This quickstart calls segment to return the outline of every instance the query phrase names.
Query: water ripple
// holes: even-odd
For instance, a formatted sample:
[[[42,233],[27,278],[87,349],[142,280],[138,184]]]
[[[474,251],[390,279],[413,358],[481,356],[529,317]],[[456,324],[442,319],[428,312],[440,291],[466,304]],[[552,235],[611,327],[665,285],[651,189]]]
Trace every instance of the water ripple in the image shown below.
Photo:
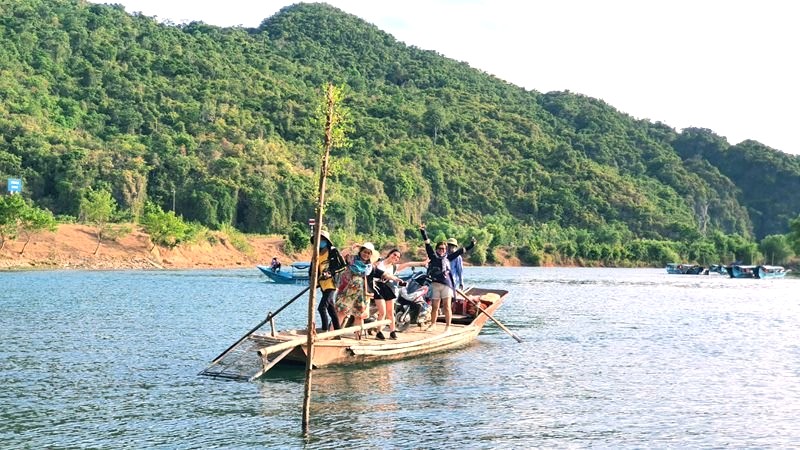
[[[5,448],[368,448],[458,448],[581,447],[626,448],[798,447],[800,439],[800,311],[800,280],[734,280],[719,276],[668,276],[661,270],[627,269],[467,268],[470,284],[510,290],[510,296],[495,317],[525,340],[521,345],[490,321],[477,341],[459,350],[385,364],[314,370],[310,437],[300,430],[304,370],[278,368],[256,383],[218,381],[195,376],[208,361],[302,288],[267,284],[255,270],[184,272],[35,272],[1,273],[0,378],[0,436]],[[306,305],[302,299],[280,313],[278,328],[304,325]]]

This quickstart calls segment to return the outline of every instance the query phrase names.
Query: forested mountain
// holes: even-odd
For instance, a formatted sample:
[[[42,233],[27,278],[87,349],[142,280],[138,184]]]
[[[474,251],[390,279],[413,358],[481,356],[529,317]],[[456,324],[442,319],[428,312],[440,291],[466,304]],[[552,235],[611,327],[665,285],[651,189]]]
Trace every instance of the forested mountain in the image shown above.
[[[654,261],[672,255],[630,246],[642,242],[663,242],[681,256],[700,257],[688,244],[709,241],[718,255],[734,249],[722,242],[725,235],[745,240],[788,231],[788,220],[800,215],[800,198],[792,194],[800,183],[800,159],[749,141],[733,146],[709,130],[691,129],[679,133],[665,124],[634,119],[599,100],[567,92],[530,92],[430,51],[406,46],[372,25],[325,4],[300,4],[285,8],[255,29],[213,27],[202,23],[166,25],[116,6],[98,5],[79,0],[7,0],[0,4],[0,181],[12,175],[24,178],[26,196],[57,214],[74,216],[87,189],[108,189],[134,220],[148,200],[213,229],[228,224],[246,232],[285,233],[301,228],[313,214],[322,127],[316,118],[324,82],[345,86],[353,124],[350,148],[334,150],[325,222],[341,236],[368,236],[374,240],[416,237],[413,230],[423,220],[440,232],[461,237],[476,234],[491,247],[508,247],[532,254],[614,261]]]

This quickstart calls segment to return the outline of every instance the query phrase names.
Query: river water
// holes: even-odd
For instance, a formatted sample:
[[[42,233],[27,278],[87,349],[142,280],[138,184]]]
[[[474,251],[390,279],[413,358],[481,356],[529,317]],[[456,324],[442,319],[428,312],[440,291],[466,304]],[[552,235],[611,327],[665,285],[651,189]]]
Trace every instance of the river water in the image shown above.
[[[358,368],[328,368],[315,371],[309,437],[302,434],[303,370],[276,369],[255,383],[223,381],[196,376],[206,364],[302,288],[268,283],[256,269],[215,271],[0,272],[0,440],[3,448],[525,448],[537,447],[664,448],[788,448],[800,445],[800,279],[736,280],[721,276],[667,275],[663,269],[468,268],[465,275],[470,285],[510,290],[510,295],[495,317],[525,340],[520,345],[490,321],[475,343],[456,351]],[[306,302],[301,299],[277,316],[278,329],[305,325]]]

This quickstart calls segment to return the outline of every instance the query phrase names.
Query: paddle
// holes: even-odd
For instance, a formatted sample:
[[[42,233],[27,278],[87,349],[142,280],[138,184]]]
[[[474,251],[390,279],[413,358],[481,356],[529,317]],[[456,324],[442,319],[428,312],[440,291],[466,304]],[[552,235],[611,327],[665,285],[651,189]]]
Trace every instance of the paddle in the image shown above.
[[[269,313],[266,318],[223,352],[212,361],[208,367],[211,367],[220,361],[223,357],[260,328],[280,312],[309,290],[309,287],[306,287],[289,301],[273,313]]]
[[[523,343],[523,340],[511,331],[486,311],[482,307],[479,302],[473,300],[462,291],[456,288],[456,292],[462,296],[466,300],[472,303],[477,309],[479,311],[484,314],[519,343]]]

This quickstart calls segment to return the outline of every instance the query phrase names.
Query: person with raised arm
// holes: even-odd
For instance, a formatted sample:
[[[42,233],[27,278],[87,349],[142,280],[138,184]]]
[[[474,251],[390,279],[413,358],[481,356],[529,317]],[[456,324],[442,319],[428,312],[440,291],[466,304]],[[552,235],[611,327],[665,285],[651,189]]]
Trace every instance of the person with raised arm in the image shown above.
[[[444,333],[448,332],[452,317],[451,300],[454,296],[455,288],[450,265],[451,261],[459,257],[465,252],[471,250],[477,241],[473,238],[468,246],[460,248],[449,254],[445,240],[436,244],[435,251],[432,246],[423,223],[420,230],[429,260],[428,269],[428,274],[432,281],[431,285],[432,317],[431,323],[426,330],[435,330],[435,325],[438,318],[438,309],[440,305],[443,307],[445,316],[445,326]]]

